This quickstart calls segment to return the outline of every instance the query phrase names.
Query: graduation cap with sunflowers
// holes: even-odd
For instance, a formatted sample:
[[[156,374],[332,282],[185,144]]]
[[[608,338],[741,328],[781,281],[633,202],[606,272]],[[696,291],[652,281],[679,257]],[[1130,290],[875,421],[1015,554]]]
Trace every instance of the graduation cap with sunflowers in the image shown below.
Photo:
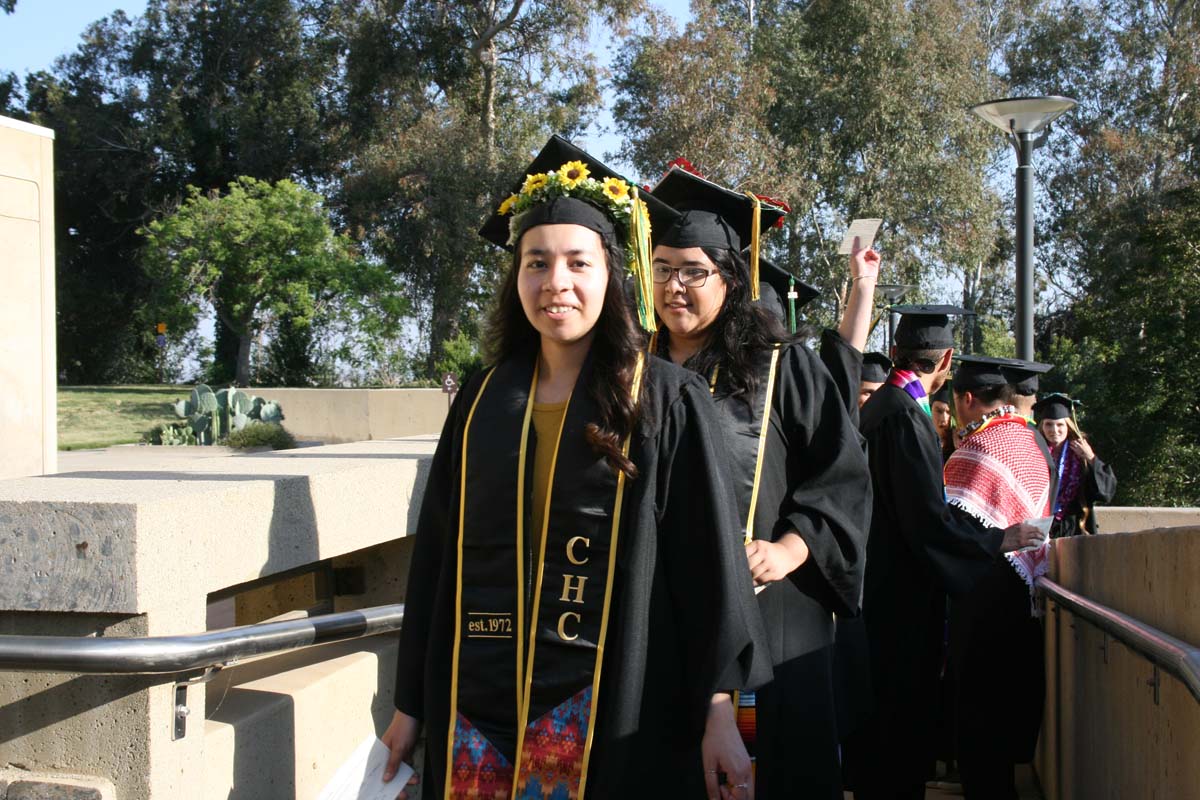
[[[517,183],[480,230],[480,236],[511,251],[525,232],[534,226],[546,224],[576,224],[625,243],[627,255],[626,270],[634,277],[639,323],[649,332],[656,330],[652,293],[650,229],[652,211],[656,219],[673,219],[678,213],[656,199],[640,192],[637,186],[561,136],[554,134],[529,166],[525,178]]]

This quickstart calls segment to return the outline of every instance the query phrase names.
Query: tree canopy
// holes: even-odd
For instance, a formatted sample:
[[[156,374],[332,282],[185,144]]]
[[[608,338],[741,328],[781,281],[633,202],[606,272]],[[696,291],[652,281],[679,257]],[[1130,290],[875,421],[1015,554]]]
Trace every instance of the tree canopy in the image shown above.
[[[1194,0],[695,0],[682,27],[641,0],[151,0],[139,18],[117,12],[96,22],[49,71],[0,77],[0,110],[56,130],[59,369],[72,382],[154,380],[157,353],[151,325],[171,309],[181,337],[202,304],[218,310],[213,354],[192,350],[210,379],[246,377],[245,347],[251,373],[300,384],[321,380],[400,382],[473,361],[483,318],[506,259],[473,233],[547,135],[594,132],[607,105],[630,177],[650,184],[679,156],[716,180],[786,201],[793,211],[768,248],[789,270],[825,290],[809,321],[830,325],[839,314],[847,272],[834,250],[849,219],[881,216],[885,281],[917,285],[911,298],[961,302],[979,313],[962,344],[975,352],[1008,353],[1013,306],[1013,156],[1002,136],[967,112],[972,104],[1006,95],[1065,94],[1081,104],[1058,121],[1034,161],[1037,182],[1037,355],[1058,365],[1045,384],[1074,393],[1087,404],[1086,426],[1121,478],[1118,502],[1200,503],[1193,394],[1173,389],[1193,380],[1195,257],[1186,233],[1196,220],[1200,126],[1200,12]],[[223,282],[183,281],[183,252],[200,253],[201,208],[241,204],[244,226],[259,226],[248,210],[269,187],[321,218],[325,243],[349,261],[291,291],[240,298]],[[251,283],[264,261],[216,262],[212,253],[225,232],[206,245],[204,273],[238,274]],[[384,309],[349,278],[384,282]],[[167,287],[188,301],[162,305]],[[184,237],[183,210],[194,217]]]
[[[146,241],[143,264],[154,286],[151,305],[158,318],[181,330],[191,329],[204,303],[213,309],[220,322],[238,338],[235,382],[244,386],[250,383],[250,353],[253,340],[283,319],[292,328],[305,328],[333,311],[334,305],[349,298],[370,298],[395,318],[403,308],[395,299],[394,279],[384,270],[358,258],[348,237],[334,235],[318,196],[285,179],[273,184],[246,177],[231,182],[225,195],[190,187],[188,199],[175,211],[149,223],[143,231]]]

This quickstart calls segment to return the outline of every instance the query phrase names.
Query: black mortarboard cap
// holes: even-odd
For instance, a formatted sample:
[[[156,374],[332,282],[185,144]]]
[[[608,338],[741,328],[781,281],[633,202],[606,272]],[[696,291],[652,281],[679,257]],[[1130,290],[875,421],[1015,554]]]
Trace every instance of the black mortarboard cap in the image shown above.
[[[960,355],[955,358],[959,362],[953,378],[955,390],[962,392],[1007,385],[1011,382],[1009,374],[1005,371],[1008,366],[1019,363],[1012,359],[974,355]]]
[[[554,197],[526,211],[519,219],[522,231],[541,224],[576,224],[610,237],[616,232],[613,219],[605,209],[587,200],[574,197]],[[620,178],[632,187],[637,186],[557,133],[550,138],[519,179],[513,184],[511,194],[519,194],[527,175],[556,172],[562,165],[572,161],[581,161],[587,166],[590,177],[598,181],[611,177]],[[494,211],[484,224],[479,233],[484,238],[507,249],[513,249],[509,243],[511,216]],[[647,204],[653,225],[656,219],[664,226],[679,215],[670,208],[644,192],[639,195]]]
[[[863,363],[861,377],[862,382],[881,383],[885,382],[893,366],[891,361],[886,355],[876,352],[868,352],[863,355]]]
[[[889,307],[891,311],[900,314],[901,318],[895,330],[894,342],[897,347],[912,350],[945,349],[953,347],[955,343],[951,327],[950,317],[974,314],[970,311],[953,305],[905,305]]]
[[[657,226],[652,232],[653,244],[679,248],[698,247],[714,247],[740,251],[751,244],[755,202],[748,195],[728,189],[674,165],[652,189],[651,195],[682,214],[672,225],[665,227]],[[785,216],[785,211],[766,201],[759,201],[760,231],[766,231]]]
[[[1073,417],[1073,407],[1079,403],[1065,394],[1055,393],[1046,396],[1035,403],[1033,407],[1036,418],[1040,421],[1044,419],[1064,419]]]
[[[951,394],[951,386],[949,382],[943,384],[941,388],[930,397],[930,402],[941,402],[946,404],[949,406],[953,406]]]
[[[775,262],[760,256],[759,305],[778,315],[780,319],[786,323],[788,318],[788,294],[790,285],[794,280],[794,290],[797,294],[794,307],[798,310],[820,295],[820,290],[800,280]],[[748,253],[743,252],[742,256],[748,260]]]
[[[1013,360],[1014,363],[1005,367],[1005,371],[1008,375],[1011,383],[1018,394],[1024,396],[1035,396],[1039,388],[1039,376],[1053,369],[1054,365],[1024,360]]]

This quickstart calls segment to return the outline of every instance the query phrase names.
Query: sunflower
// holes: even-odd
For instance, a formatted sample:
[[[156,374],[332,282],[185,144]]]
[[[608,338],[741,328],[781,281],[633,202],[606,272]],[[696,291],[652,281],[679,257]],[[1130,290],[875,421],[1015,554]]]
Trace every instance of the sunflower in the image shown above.
[[[539,173],[532,175],[527,175],[521,191],[522,194],[530,194],[546,185],[548,181],[548,175],[544,173]]]
[[[519,199],[519,195],[515,194],[512,194],[502,202],[498,208],[498,212],[500,215],[504,215],[508,214],[515,202]]]
[[[630,197],[628,184],[622,179],[614,177],[607,177],[602,184],[602,188],[605,195],[614,202],[618,204],[623,204],[628,202]]]
[[[558,175],[565,188],[571,189],[575,188],[578,184],[587,179],[590,173],[586,165],[581,161],[569,161],[562,165],[558,171]]]

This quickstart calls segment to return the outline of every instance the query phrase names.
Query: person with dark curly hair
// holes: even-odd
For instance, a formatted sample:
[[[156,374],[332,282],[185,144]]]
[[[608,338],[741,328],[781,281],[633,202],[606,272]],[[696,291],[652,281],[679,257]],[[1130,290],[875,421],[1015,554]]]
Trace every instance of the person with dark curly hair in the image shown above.
[[[782,210],[753,197],[730,191],[676,166],[655,187],[652,194],[683,213],[673,224],[656,226],[653,268],[655,308],[663,325],[652,344],[653,351],[705,378],[719,410],[726,435],[724,454],[736,487],[738,516],[745,531],[747,564],[759,592],[758,601],[770,647],[775,679],[754,694],[751,723],[746,714],[738,719],[754,749],[757,798],[842,797],[832,670],[835,615],[858,612],[870,491],[865,455],[843,398],[825,366],[803,343],[792,341],[773,314],[756,305],[758,234],[782,216]],[[749,264],[740,253],[749,244]]]
[[[466,383],[447,418],[424,491],[409,575],[398,655],[394,718],[383,738],[391,753],[386,780],[412,752],[422,725],[426,728],[422,797],[716,797],[741,800],[750,797],[751,763],[737,731],[731,690],[752,688],[770,675],[724,461],[724,438],[705,383],[695,375],[646,354],[638,321],[650,326],[648,212],[635,187],[560,137],[554,137],[481,232],[513,253],[491,321],[487,367]],[[622,290],[629,265],[642,313],[630,307]]]

